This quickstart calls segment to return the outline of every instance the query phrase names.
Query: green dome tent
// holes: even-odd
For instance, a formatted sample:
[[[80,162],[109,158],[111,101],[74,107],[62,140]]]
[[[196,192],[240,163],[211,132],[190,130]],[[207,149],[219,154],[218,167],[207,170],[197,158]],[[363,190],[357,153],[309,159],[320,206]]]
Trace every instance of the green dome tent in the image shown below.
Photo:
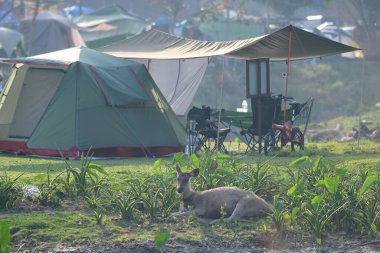
[[[0,151],[7,151],[28,154],[54,156],[77,157],[80,153],[91,149],[95,156],[104,157],[159,156],[183,150],[186,134],[183,127],[162,95],[143,64],[118,58],[90,49],[82,47],[78,47],[26,58],[4,59],[0,60],[15,66],[1,96],[0,109]]]

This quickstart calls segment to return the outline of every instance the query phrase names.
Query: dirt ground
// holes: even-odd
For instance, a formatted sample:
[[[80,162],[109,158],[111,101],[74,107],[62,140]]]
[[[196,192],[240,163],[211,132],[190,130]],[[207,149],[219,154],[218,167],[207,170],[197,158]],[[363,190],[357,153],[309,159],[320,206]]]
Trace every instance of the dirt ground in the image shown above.
[[[200,243],[196,243],[189,241],[174,239],[170,239],[161,251],[154,246],[154,242],[150,240],[144,242],[130,241],[115,245],[111,245],[106,243],[76,246],[74,247],[66,245],[57,245],[53,246],[43,245],[33,248],[21,247],[17,252],[32,253],[42,252],[62,253],[116,253],[125,252],[148,253],[158,253],[163,252],[174,253],[178,252],[185,253],[201,253],[206,252],[211,253],[215,252],[220,253],[290,253],[294,252],[305,253],[323,252],[330,253],[371,253],[380,252],[380,240],[376,239],[370,241],[358,238],[350,238],[345,240],[344,243],[338,243],[338,240],[332,237],[325,241],[324,246],[319,247],[306,241],[291,242],[278,238],[273,238],[262,236],[258,236],[249,240],[241,241],[243,240],[224,241],[212,239]]]

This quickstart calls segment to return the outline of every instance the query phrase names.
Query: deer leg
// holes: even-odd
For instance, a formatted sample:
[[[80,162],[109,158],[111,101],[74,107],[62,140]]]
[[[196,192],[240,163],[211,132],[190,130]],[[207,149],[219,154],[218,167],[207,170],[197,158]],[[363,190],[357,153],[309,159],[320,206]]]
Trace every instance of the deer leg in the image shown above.
[[[238,219],[244,216],[244,201],[245,203],[244,199],[246,199],[244,198],[240,200],[239,200],[234,210],[230,216],[230,217],[224,219],[225,222],[230,222],[234,220]],[[216,219],[212,221],[211,220],[210,224],[215,224],[221,222],[222,219]]]
[[[263,200],[259,198],[247,197],[243,197],[245,198],[240,199],[231,215],[223,221],[230,222],[234,220],[239,219],[240,219],[244,217],[248,218],[255,217],[261,217],[268,213],[269,213],[270,206]],[[222,220],[218,219],[210,222],[210,224],[213,224],[218,223]]]
[[[203,214],[203,211],[200,209],[193,209],[191,210],[186,211],[182,212],[179,212],[171,213],[170,216],[182,216],[191,215],[195,215],[199,216]]]

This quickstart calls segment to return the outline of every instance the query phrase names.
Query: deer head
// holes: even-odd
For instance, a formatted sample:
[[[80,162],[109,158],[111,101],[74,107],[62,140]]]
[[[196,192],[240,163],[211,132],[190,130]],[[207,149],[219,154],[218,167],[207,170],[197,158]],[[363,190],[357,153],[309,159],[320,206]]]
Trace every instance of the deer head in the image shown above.
[[[191,189],[190,178],[192,177],[196,177],[199,173],[199,169],[195,169],[192,171],[188,173],[186,172],[182,172],[180,167],[177,164],[176,168],[177,172],[177,192],[179,193],[183,193],[186,189],[186,191],[190,191]]]

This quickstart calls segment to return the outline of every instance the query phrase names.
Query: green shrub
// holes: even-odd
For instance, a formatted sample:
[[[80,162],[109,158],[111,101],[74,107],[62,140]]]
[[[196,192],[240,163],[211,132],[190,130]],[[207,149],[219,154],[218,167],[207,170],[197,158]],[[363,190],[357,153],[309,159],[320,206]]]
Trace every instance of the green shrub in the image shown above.
[[[113,204],[121,214],[122,219],[126,219],[125,220],[132,218],[134,209],[136,203],[131,194],[126,195],[123,191],[119,191],[119,192],[116,197],[112,202]]]
[[[59,189],[59,184],[58,180],[61,174],[59,174],[53,178],[51,177],[50,170],[50,163],[46,173],[47,174],[41,174],[36,176],[36,178],[43,181],[41,185],[38,186],[39,192],[37,196],[37,200],[41,205],[46,206],[57,207],[61,205],[61,199],[57,196],[61,193]]]
[[[97,195],[104,179],[99,178],[99,174],[105,175],[109,174],[102,166],[91,162],[92,158],[88,152],[86,155],[82,154],[81,157],[81,168],[73,168],[66,160],[67,169],[66,187],[69,192],[72,185],[76,191],[77,196],[86,196],[90,191],[94,191]]]

